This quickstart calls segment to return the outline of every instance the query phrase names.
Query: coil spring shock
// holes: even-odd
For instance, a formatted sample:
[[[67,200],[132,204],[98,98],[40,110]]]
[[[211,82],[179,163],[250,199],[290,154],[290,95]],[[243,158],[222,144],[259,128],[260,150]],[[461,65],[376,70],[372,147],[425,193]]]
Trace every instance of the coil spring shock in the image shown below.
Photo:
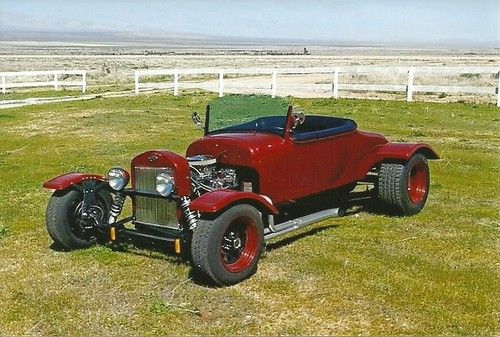
[[[197,223],[197,217],[196,213],[190,210],[189,207],[190,201],[191,203],[190,198],[185,196],[180,199],[181,201],[180,205],[184,215],[186,223],[187,223],[189,229],[192,230],[196,227]]]
[[[109,224],[115,223],[118,217],[121,213],[125,201],[125,197],[123,193],[121,191],[117,191],[119,192],[116,192],[111,206],[110,205],[110,210],[109,214],[110,214],[109,220]]]

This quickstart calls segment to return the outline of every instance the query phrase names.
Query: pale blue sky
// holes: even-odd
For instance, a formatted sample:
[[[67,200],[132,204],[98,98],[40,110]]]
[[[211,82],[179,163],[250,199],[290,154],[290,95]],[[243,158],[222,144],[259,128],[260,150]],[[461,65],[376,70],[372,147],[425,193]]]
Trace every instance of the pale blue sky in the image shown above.
[[[92,0],[71,1],[53,0],[0,0],[0,30],[9,31],[113,32],[117,31],[160,36],[167,33],[190,34],[202,34],[225,37],[261,38],[358,42],[420,44],[438,44],[444,42],[483,44],[493,47],[499,47],[500,25],[500,0],[409,0],[364,0],[296,1],[264,0],[242,1],[216,0],[209,1],[193,0],[162,1]]]

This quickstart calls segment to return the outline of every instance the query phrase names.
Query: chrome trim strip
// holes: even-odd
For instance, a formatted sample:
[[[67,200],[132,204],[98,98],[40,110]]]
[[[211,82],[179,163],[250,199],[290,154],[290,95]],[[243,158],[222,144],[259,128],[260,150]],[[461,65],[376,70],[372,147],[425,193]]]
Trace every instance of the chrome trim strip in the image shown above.
[[[272,226],[272,229],[266,228],[264,232],[264,239],[268,240],[275,237],[279,235],[285,234],[290,232],[301,228],[311,224],[317,222],[330,218],[340,217],[345,214],[345,209],[341,208],[332,208],[334,209],[329,209],[310,214],[305,216],[294,219]]]

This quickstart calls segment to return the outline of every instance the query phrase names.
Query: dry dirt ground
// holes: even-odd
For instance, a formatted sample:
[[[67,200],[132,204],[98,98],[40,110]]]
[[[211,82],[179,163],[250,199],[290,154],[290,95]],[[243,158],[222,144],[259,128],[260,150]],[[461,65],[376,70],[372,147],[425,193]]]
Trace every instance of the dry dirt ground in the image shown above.
[[[75,69],[87,70],[88,88],[102,88],[109,91],[118,85],[120,89],[133,89],[134,69],[194,68],[206,67],[225,68],[243,68],[252,67],[275,68],[293,68],[349,66],[398,66],[403,67],[434,66],[475,66],[500,67],[500,58],[497,49],[471,51],[459,50],[368,48],[333,48],[324,47],[310,48],[311,55],[253,55],[252,53],[270,53],[262,50],[235,51],[222,51],[214,49],[206,49],[196,52],[204,54],[193,55],[188,51],[176,51],[182,53],[175,55],[143,55],[138,52],[138,47],[117,49],[112,49],[108,46],[51,46],[43,45],[39,47],[22,45],[0,42],[0,71]],[[289,95],[301,97],[331,97],[331,75],[327,74],[318,75],[279,75],[277,79],[277,94],[284,96]],[[498,85],[497,74],[465,74],[452,76],[436,75],[423,75],[416,72],[414,84],[494,87]],[[249,76],[225,80],[225,91],[235,93],[271,93],[271,76]],[[340,74],[339,83],[346,84],[406,84],[407,80],[406,75],[358,75]],[[495,97],[491,95],[422,93],[413,95],[416,100],[433,101],[458,101],[491,103],[495,102]],[[181,76],[181,88],[195,87],[216,91],[219,84],[215,76],[195,79]],[[339,96],[349,98],[404,99],[404,93],[393,93],[341,91]],[[152,79],[158,88],[171,88],[171,77]]]

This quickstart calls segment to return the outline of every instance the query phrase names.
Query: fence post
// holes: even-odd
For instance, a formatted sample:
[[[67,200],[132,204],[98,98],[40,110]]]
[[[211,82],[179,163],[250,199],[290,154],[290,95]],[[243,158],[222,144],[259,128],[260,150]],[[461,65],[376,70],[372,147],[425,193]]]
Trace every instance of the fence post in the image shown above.
[[[137,69],[134,74],[135,79],[134,83],[135,81],[135,94],[138,95],[139,93],[139,75]]]
[[[2,85],[2,93],[5,94],[6,92],[6,79],[5,75],[0,76],[2,77],[2,81],[1,79]]]
[[[179,85],[179,76],[178,72],[174,72],[174,96],[178,96],[179,92],[178,93]]]
[[[223,71],[220,71],[219,74],[219,97],[223,97],[224,83],[224,76]]]
[[[59,86],[58,79],[58,73],[55,71],[53,75],[54,75],[54,89],[57,90],[58,90]]]
[[[338,98],[338,70],[336,67],[333,73],[332,91],[333,98],[336,99]]]
[[[277,71],[275,68],[272,72],[272,76],[271,93],[271,97],[274,98],[276,97],[277,75]]]
[[[84,71],[83,70],[82,77],[82,93],[85,93],[87,88],[86,73],[88,72]]]
[[[500,70],[497,74],[498,79],[497,92],[497,102],[496,106],[499,107],[500,107]]]
[[[408,77],[407,92],[406,102],[411,102],[412,100],[413,91],[414,73],[414,69],[412,68],[411,67],[408,71]]]

